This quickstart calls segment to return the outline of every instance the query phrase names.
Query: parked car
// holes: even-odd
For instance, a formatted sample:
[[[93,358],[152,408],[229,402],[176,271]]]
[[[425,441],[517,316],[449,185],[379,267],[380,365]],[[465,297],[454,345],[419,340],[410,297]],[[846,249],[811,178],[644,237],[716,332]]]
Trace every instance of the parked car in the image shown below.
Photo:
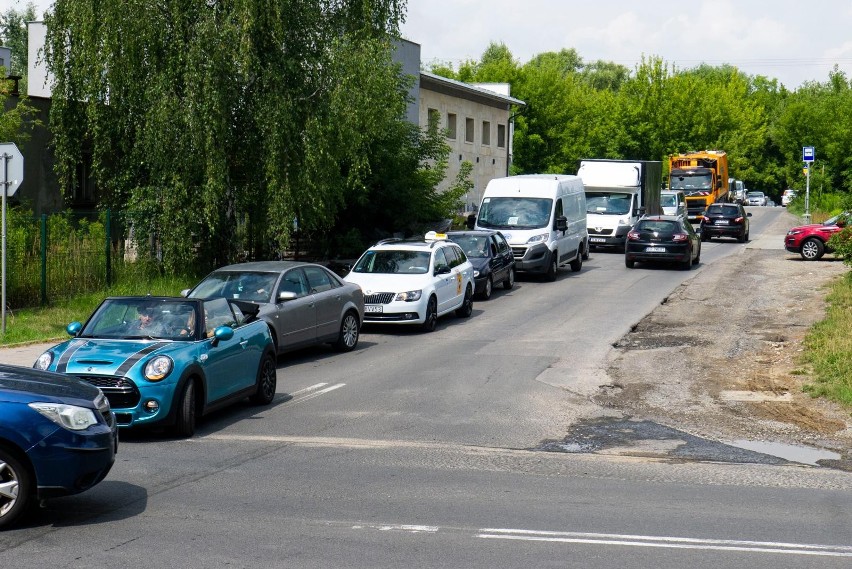
[[[49,498],[80,493],[96,485],[106,477],[114,463],[118,445],[116,422],[108,401],[99,389],[87,383],[56,374],[23,367],[0,364],[0,483],[0,528],[6,528],[20,518],[32,503]]]
[[[785,189],[782,195],[781,202],[782,207],[787,207],[793,200],[796,196],[796,192],[791,189]]]
[[[660,202],[663,214],[666,215],[687,215],[686,205],[684,192],[680,190],[663,190],[661,193]]]
[[[434,330],[439,317],[452,311],[464,318],[471,316],[474,285],[473,266],[459,245],[447,239],[445,235],[429,232],[424,240],[406,241],[399,239],[389,239],[381,241],[364,252],[344,280],[360,285],[365,294],[364,323],[417,324],[426,332]]]
[[[191,298],[225,298],[249,301],[259,306],[258,316],[268,323],[277,354],[317,344],[330,343],[339,351],[352,351],[357,345],[364,314],[364,294],[359,286],[346,282],[328,268],[317,264],[291,261],[264,261],[236,264],[222,267],[209,274],[193,288],[181,294]]]
[[[268,326],[257,316],[259,305],[239,300],[134,296],[106,298],[85,323],[73,322],[65,329],[73,338],[49,349],[38,358],[34,368],[53,371],[86,381],[100,388],[109,400],[119,427],[170,426],[177,435],[189,438],[194,432],[197,418],[228,403],[247,397],[255,404],[270,404],[274,397],[277,383],[275,353]]]
[[[786,233],[784,244],[787,251],[800,254],[803,259],[807,261],[819,260],[826,253],[832,253],[831,249],[827,244],[832,235],[843,230],[849,222],[852,212],[846,211],[831,218],[820,224],[815,224],[793,227]]]
[[[512,250],[505,238],[499,231],[485,230],[472,230],[468,231],[451,231],[446,233],[447,238],[459,245],[473,265],[474,271],[475,286],[474,293],[485,300],[491,299],[494,283],[502,283],[503,288],[507,290],[513,288],[515,280],[515,262]]]
[[[627,268],[633,268],[635,262],[666,262],[677,263],[683,270],[689,270],[691,266],[699,263],[701,250],[701,239],[687,219],[680,216],[647,216],[640,219],[628,234],[625,250],[625,264]]]
[[[750,191],[747,195],[747,205],[754,206],[767,206],[767,198],[763,192],[757,191]]]
[[[733,237],[742,243],[749,241],[750,223],[749,218],[753,214],[746,212],[741,204],[735,203],[714,203],[706,208],[701,224],[700,235],[702,241],[708,241],[714,237]]]

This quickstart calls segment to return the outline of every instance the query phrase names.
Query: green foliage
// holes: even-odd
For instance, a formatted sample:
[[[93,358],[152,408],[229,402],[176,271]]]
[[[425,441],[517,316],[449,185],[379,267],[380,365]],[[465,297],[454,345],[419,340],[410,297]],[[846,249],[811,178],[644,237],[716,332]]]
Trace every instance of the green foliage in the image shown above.
[[[852,361],[852,289],[852,273],[847,273],[845,277],[836,282],[827,298],[829,304],[826,319],[814,326],[808,333],[804,342],[805,350],[801,358],[802,362],[808,364],[812,371],[813,381],[805,387],[805,391],[815,396],[823,396],[852,407],[852,376],[849,372]]]
[[[58,0],[48,20],[46,61],[56,80],[51,116],[59,176],[64,186],[70,188],[83,151],[91,152],[93,171],[105,207],[127,207],[127,220],[143,254],[160,261],[165,272],[197,265],[220,265],[242,257],[247,250],[268,254],[288,246],[296,221],[300,230],[320,234],[335,226],[349,200],[368,194],[367,182],[381,166],[376,157],[377,146],[403,122],[407,84],[390,61],[392,39],[397,34],[405,3],[395,0],[291,0],[269,4],[252,2],[128,3],[121,0]],[[419,144],[407,138],[408,152]]]

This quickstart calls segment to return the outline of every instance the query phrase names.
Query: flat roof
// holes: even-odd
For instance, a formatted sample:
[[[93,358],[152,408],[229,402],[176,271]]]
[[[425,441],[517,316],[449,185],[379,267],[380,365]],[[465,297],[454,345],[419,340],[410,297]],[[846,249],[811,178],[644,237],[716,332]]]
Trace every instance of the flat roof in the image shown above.
[[[525,102],[516,98],[485,89],[473,86],[472,85],[423,71],[420,71],[420,85],[421,89],[426,89],[445,94],[456,96],[461,96],[485,104],[501,107],[511,105],[525,106]]]

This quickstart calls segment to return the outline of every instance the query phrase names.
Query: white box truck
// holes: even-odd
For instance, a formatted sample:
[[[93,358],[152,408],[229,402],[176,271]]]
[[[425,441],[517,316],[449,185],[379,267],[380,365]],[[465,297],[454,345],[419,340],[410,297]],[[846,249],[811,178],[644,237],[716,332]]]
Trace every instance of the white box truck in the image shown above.
[[[512,248],[516,264],[516,271],[543,274],[548,281],[555,281],[559,267],[568,263],[574,272],[581,270],[583,260],[588,258],[588,236],[586,228],[586,209],[585,194],[582,181],[577,176],[536,174],[514,176],[492,179],[486,187],[481,204],[474,222],[474,229],[500,230]]]
[[[630,229],[643,214],[657,215],[662,213],[660,199],[662,188],[662,161],[590,159],[581,160],[577,176],[581,178],[585,187],[587,215],[587,229],[591,248],[602,247],[610,247],[624,250],[626,237]]]

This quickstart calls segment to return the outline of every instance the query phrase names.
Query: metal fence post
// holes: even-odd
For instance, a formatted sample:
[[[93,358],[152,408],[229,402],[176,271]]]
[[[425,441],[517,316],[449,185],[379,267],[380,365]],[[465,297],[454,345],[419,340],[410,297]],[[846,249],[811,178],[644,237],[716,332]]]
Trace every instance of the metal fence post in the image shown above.
[[[112,282],[111,259],[111,209],[106,209],[105,227],[106,232],[105,247],[106,271],[106,283],[107,287],[111,286]]]
[[[47,223],[47,215],[42,213],[40,220],[40,231],[41,241],[40,245],[41,261],[40,290],[40,295],[41,305],[43,306],[47,304]]]

